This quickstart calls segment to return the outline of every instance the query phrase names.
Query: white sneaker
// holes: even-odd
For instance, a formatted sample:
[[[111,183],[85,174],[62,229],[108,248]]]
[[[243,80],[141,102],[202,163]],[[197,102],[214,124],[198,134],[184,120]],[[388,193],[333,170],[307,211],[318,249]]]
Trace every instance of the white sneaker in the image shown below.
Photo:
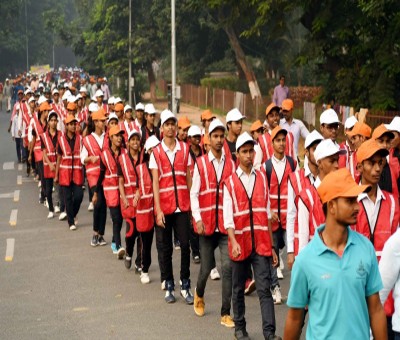
[[[117,258],[121,260],[122,260],[125,254],[125,249],[122,247],[120,247],[117,252]]]
[[[59,206],[56,205],[54,208],[54,213],[60,213],[60,209]]]
[[[71,230],[76,230],[77,229],[75,225],[72,225],[68,228]]]
[[[274,299],[274,304],[281,304],[282,302],[282,298],[280,288],[279,286],[276,286],[273,291],[272,293],[273,301]]]
[[[59,219],[60,221],[64,220],[67,216],[66,212],[61,212],[60,216],[59,214]]]
[[[38,181],[38,188],[41,188],[41,181]]]
[[[142,272],[140,275],[140,279],[142,284],[146,284],[150,283],[150,281],[149,274],[147,273]]]
[[[164,281],[166,280],[162,281],[161,286],[161,290],[166,290],[166,281]]]
[[[213,280],[218,280],[220,279],[220,275],[216,267],[212,269],[210,273],[210,278]]]
[[[90,202],[88,207],[88,211],[93,211],[94,210],[94,206],[92,202]]]
[[[281,268],[278,267],[277,270],[277,275],[278,279],[283,279],[284,278]]]
[[[283,251],[284,250],[280,250],[279,253],[279,268],[283,271],[285,267],[284,264],[283,257],[282,259]]]
[[[47,219],[51,219],[54,218],[54,213],[53,212],[49,212],[48,217],[47,215]]]

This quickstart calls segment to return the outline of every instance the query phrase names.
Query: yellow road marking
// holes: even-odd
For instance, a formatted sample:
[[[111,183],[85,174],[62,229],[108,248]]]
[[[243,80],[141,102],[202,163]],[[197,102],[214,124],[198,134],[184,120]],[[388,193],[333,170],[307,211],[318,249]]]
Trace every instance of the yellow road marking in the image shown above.
[[[14,209],[11,211],[9,223],[11,226],[15,226],[17,224],[17,220],[18,210],[16,209]]]
[[[15,239],[7,239],[7,243],[6,252],[5,261],[10,262],[13,260],[14,253]]]

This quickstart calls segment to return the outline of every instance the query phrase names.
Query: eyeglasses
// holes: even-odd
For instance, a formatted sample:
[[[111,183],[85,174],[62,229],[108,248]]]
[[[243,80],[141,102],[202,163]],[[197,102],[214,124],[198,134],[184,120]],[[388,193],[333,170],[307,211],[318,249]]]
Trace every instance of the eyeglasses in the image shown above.
[[[339,128],[339,124],[335,124],[335,123],[333,124],[323,124],[323,126],[327,128],[329,130],[338,130]]]

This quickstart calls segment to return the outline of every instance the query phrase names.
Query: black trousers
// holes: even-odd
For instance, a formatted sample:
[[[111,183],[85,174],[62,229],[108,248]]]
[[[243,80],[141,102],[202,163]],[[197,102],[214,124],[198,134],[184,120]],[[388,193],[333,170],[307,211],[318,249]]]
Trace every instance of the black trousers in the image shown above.
[[[261,310],[263,334],[266,339],[270,335],[275,334],[276,325],[273,298],[270,290],[271,284],[271,273],[270,269],[272,260],[272,257],[260,256],[253,251],[251,255],[246,259],[242,261],[231,261],[232,265],[232,276],[233,292],[232,299],[235,327],[235,331],[244,330],[246,329],[245,313],[245,300],[244,295],[245,283],[247,275],[247,271],[249,263],[252,265],[254,273],[254,278],[256,282],[256,288],[260,303]]]
[[[41,183],[40,200],[43,201],[45,200],[46,196],[46,191],[45,187],[46,185],[44,177],[44,168],[43,161],[38,161],[40,162],[36,162],[37,169]]]
[[[123,220],[119,204],[117,207],[109,207],[110,211],[110,213],[113,225],[113,241],[116,245],[116,246],[118,250],[121,246],[121,232]]]
[[[72,183],[68,186],[61,186],[64,198],[65,205],[67,216],[69,226],[74,225],[74,220],[78,213],[83,199],[83,191],[81,185],[77,185],[74,183]]]
[[[196,233],[195,232],[193,227],[193,223],[190,223],[190,245],[192,253],[192,257],[199,256],[200,256],[199,243],[199,235]],[[191,217],[190,220],[191,221],[192,221]]]
[[[178,239],[180,243],[181,251],[181,262],[180,279],[190,279],[190,252],[189,241],[190,225],[189,214],[186,212],[181,212],[179,213],[175,213],[165,216],[165,228],[156,226],[156,244],[161,275],[161,282],[164,281],[174,280],[172,262],[173,247],[172,236],[172,232],[176,233]]]
[[[95,205],[94,204],[93,217],[93,231],[99,234],[100,235],[104,235],[105,231],[105,227],[107,218],[107,210],[106,201],[105,199],[103,187],[98,188],[97,197],[97,201]],[[92,197],[94,192],[94,187],[89,189],[89,194],[90,192]]]
[[[50,212],[54,212],[53,197],[52,198],[53,182],[53,178],[46,178],[44,179],[45,183],[45,196],[46,194],[49,210]]]

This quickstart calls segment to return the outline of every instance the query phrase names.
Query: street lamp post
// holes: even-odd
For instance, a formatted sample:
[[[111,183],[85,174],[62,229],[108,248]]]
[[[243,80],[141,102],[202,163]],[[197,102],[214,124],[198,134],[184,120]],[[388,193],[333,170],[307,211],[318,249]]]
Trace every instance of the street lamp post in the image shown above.
[[[132,68],[132,64],[131,60],[132,56],[131,57],[132,49],[131,45],[132,31],[132,7],[131,9],[132,4],[132,0],[129,0],[129,45],[128,60],[129,64],[128,79],[128,86],[129,100],[129,104],[132,105],[132,90],[131,86]]]
[[[24,1],[25,7],[25,20],[26,38],[26,72],[29,72],[29,54],[28,37],[27,19],[27,0]]]
[[[171,0],[171,69],[172,91],[171,95],[172,103],[172,111],[175,115],[177,111],[176,104],[176,52],[175,31],[175,0]]]

